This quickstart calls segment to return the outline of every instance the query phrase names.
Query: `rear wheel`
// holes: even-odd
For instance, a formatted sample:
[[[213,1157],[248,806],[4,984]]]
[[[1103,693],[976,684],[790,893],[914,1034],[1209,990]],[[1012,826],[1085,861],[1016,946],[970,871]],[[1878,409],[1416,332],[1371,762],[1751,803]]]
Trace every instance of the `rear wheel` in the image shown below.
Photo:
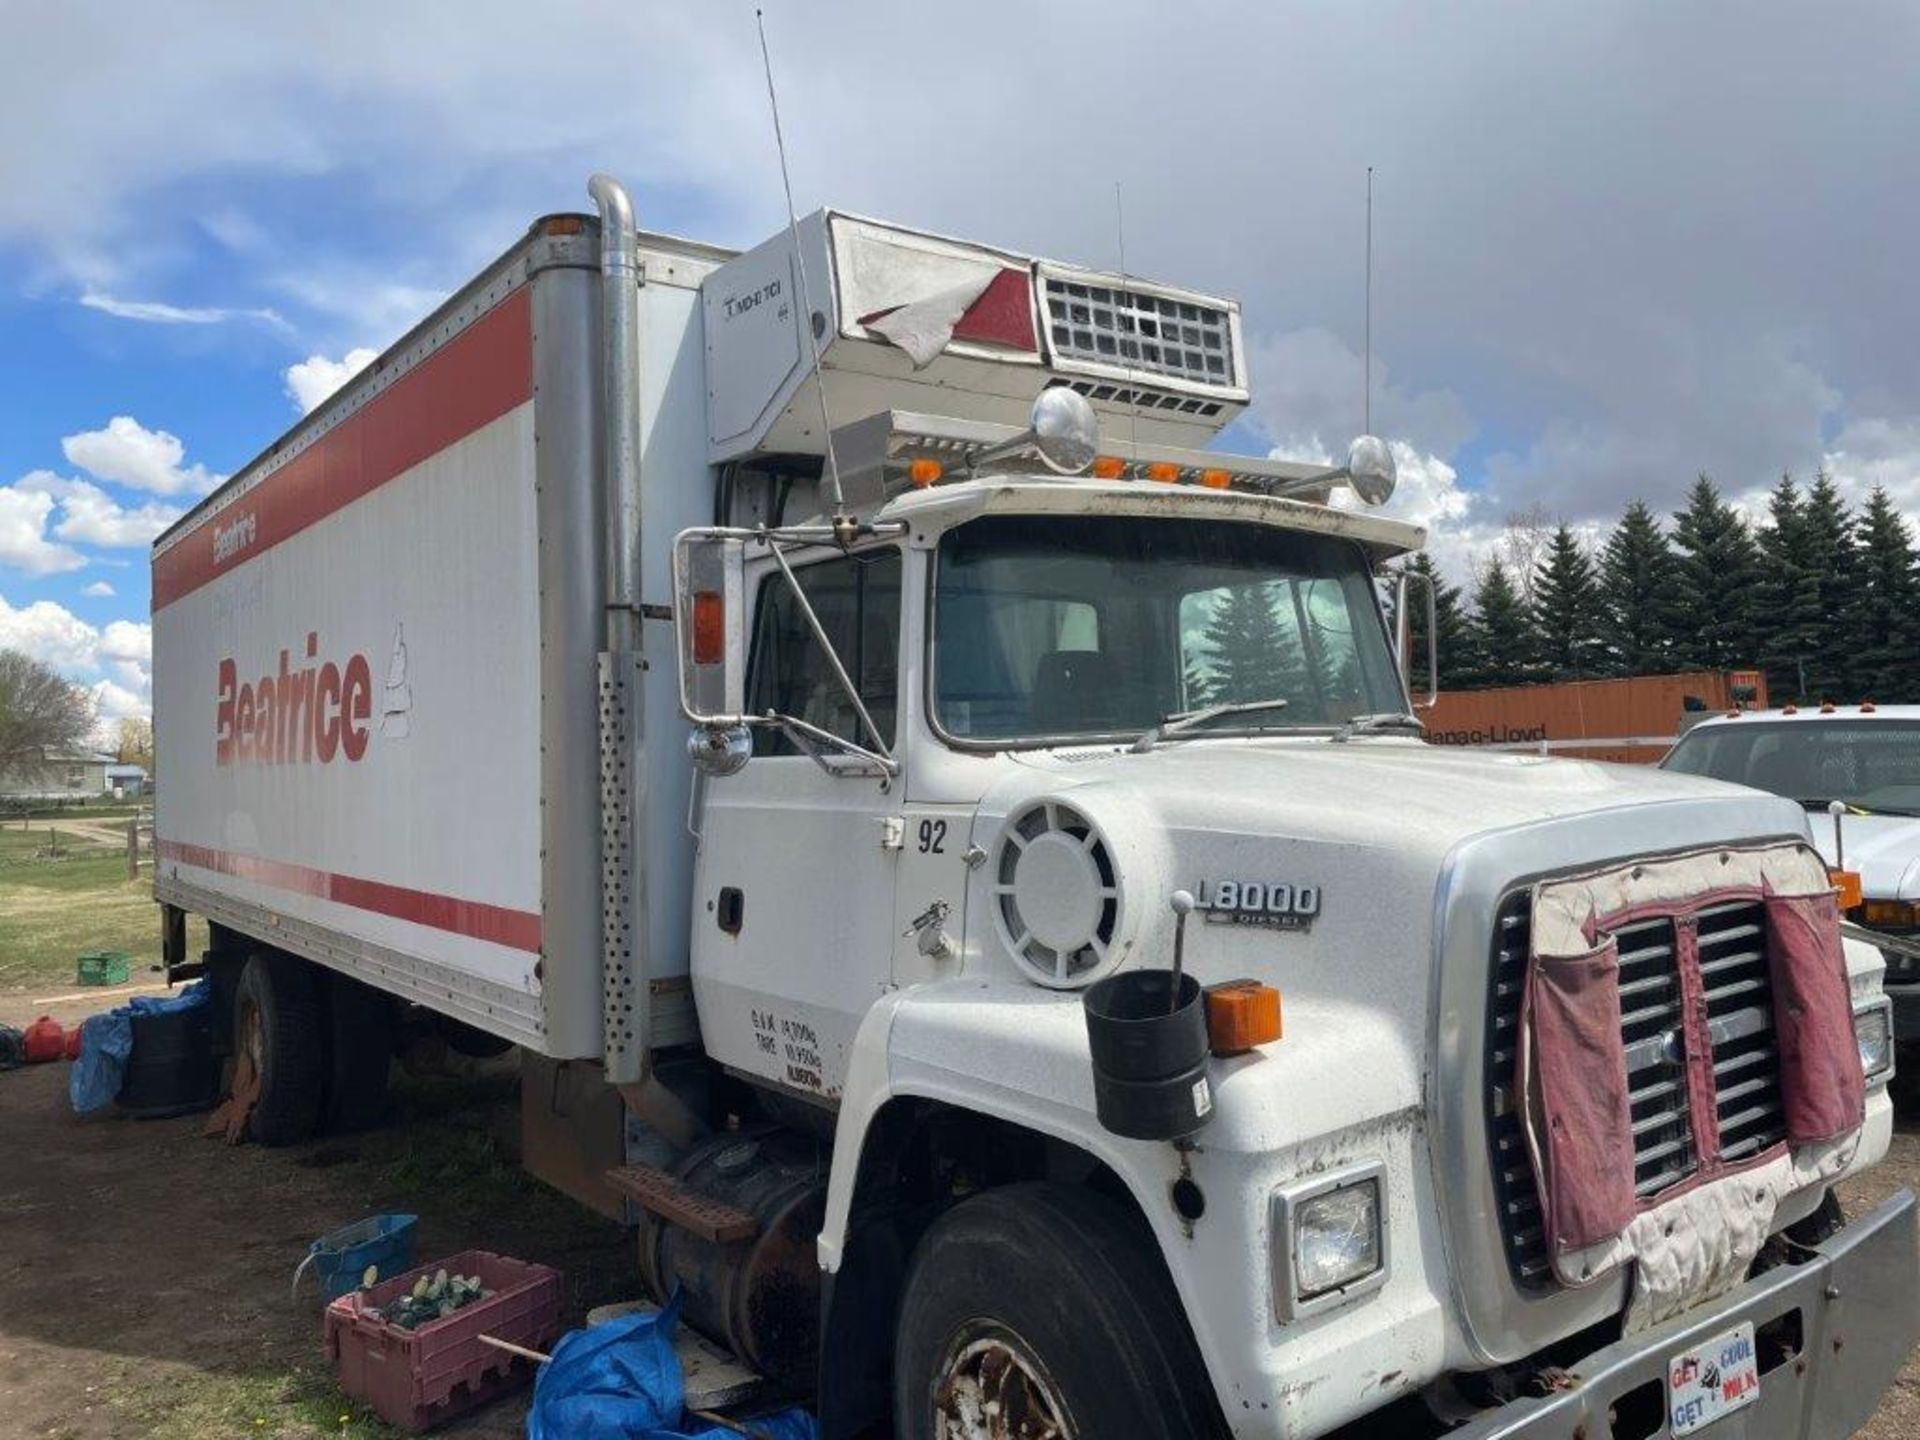
[[[312,965],[280,952],[263,951],[250,956],[242,970],[234,1001],[236,1072],[251,1071],[258,1091],[248,1122],[250,1134],[259,1143],[271,1146],[294,1144],[312,1137],[318,1125],[322,1107],[325,1060],[319,990]]]
[[[347,1133],[371,1128],[385,1119],[395,1032],[394,1003],[386,993],[342,974],[329,974],[326,979],[326,1002],[328,1026],[328,1067],[322,1121],[326,1132]]]
[[[895,1433],[899,1440],[1096,1440],[1123,1435],[1140,1440],[1186,1440],[1219,1435],[1223,1428],[1177,1296],[1144,1228],[1117,1203],[1091,1191],[1060,1185],[1025,1184],[994,1190],[959,1204],[934,1223],[917,1246],[905,1282],[894,1356]]]

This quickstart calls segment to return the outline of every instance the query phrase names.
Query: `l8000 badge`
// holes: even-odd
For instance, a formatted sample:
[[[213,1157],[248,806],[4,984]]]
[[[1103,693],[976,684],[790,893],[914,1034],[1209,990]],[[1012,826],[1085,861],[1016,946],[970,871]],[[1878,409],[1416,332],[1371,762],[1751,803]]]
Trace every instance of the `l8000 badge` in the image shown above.
[[[1250,925],[1287,930],[1309,930],[1320,912],[1321,892],[1318,886],[1224,879],[1202,881],[1195,891],[1196,908],[1202,911],[1210,923]]]

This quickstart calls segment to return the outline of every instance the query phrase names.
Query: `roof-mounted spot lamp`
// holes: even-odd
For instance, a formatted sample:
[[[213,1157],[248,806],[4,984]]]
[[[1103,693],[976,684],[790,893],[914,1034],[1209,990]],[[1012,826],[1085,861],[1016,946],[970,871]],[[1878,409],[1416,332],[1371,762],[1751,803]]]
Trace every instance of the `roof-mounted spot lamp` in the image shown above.
[[[1036,454],[1043,464],[1061,475],[1077,475],[1087,470],[1096,460],[1099,436],[1097,419],[1089,401],[1077,392],[1059,384],[1042,390],[1033,403],[1026,432],[973,454],[967,464],[971,472],[1017,455]]]

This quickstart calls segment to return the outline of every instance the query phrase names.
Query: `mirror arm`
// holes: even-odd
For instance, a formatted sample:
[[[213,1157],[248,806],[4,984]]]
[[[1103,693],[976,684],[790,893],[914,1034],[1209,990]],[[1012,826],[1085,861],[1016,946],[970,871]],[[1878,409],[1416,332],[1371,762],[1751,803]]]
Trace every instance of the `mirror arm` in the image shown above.
[[[766,725],[782,729],[828,774],[841,774],[828,765],[817,747],[824,744],[875,766],[890,776],[899,774],[899,764],[889,755],[877,753],[796,717],[777,712],[770,712],[765,716],[747,718],[748,725]]]
[[[890,748],[878,729],[809,600],[804,593],[778,545],[769,540],[767,547],[780,570],[816,641],[820,645],[837,680],[853,706],[866,732],[872,739],[879,759],[891,769],[894,764]]]

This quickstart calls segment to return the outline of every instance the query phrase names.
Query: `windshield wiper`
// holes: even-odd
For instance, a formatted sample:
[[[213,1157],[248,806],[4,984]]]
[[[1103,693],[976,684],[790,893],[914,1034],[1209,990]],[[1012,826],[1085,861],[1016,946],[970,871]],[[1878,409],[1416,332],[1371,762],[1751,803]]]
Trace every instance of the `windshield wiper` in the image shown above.
[[[1189,731],[1214,719],[1229,715],[1248,714],[1287,708],[1290,702],[1287,698],[1276,698],[1216,705],[1189,712],[1177,712],[1166,717],[1135,740],[1131,748],[1132,753],[1147,753],[1161,739]]]
[[[1344,742],[1358,736],[1392,733],[1409,733],[1417,736],[1424,735],[1425,724],[1412,714],[1401,712],[1386,712],[1355,715],[1338,728],[1331,738],[1335,742]]]

